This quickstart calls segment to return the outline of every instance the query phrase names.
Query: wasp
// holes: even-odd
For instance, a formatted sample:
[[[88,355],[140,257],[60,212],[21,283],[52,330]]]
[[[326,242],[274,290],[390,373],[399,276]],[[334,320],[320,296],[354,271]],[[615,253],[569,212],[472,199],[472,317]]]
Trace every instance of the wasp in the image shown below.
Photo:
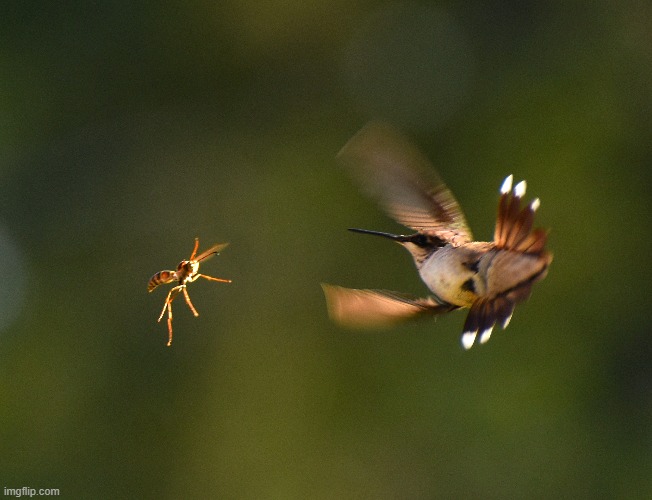
[[[227,279],[213,277],[199,273],[199,267],[201,262],[215,255],[228,246],[228,243],[216,244],[198,255],[199,239],[195,238],[194,248],[190,257],[188,260],[182,260],[178,265],[176,271],[164,270],[158,272],[151,277],[147,285],[148,292],[151,292],[160,285],[175,282],[179,282],[169,292],[165,301],[164,306],[158,320],[160,323],[167,309],[168,315],[168,328],[169,338],[167,346],[171,346],[173,335],[172,322],[173,318],[172,311],[172,302],[180,292],[182,292],[186,302],[195,317],[200,316],[191,301],[187,289],[187,284],[196,281],[199,277],[212,281],[227,283],[233,282]]]

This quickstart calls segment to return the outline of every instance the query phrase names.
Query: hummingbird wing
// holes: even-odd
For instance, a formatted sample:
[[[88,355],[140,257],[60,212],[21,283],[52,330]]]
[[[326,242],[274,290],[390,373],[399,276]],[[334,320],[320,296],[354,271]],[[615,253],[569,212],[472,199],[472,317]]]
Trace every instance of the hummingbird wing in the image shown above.
[[[436,174],[433,166],[418,149],[389,125],[379,122],[369,122],[339,151],[338,158],[362,185],[370,195],[379,200],[381,205],[387,213],[399,223],[420,232],[432,235],[456,246],[471,241],[472,236],[460,207],[453,195]]]
[[[322,285],[326,298],[329,315],[333,321],[347,327],[363,329],[367,328],[388,327],[400,322],[421,316],[445,313],[457,308],[456,306],[439,304],[431,297],[423,299],[385,290],[352,289],[326,284]]]

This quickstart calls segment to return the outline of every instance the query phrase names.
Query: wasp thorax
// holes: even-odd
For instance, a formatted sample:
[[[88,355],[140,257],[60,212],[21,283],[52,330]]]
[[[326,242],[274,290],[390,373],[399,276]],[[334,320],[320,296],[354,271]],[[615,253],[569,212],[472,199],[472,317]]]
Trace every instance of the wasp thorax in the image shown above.
[[[184,260],[179,263],[177,267],[177,271],[186,274],[191,275],[197,272],[199,267],[199,263],[195,261]]]

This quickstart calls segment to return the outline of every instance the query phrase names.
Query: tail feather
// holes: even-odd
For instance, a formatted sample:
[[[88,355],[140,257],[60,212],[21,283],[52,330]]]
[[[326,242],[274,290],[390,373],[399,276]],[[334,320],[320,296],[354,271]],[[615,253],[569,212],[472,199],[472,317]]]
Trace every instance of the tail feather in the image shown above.
[[[547,231],[539,228],[534,230],[525,238],[521,241],[515,250],[520,251],[527,253],[540,253],[544,251],[547,240]]]
[[[473,346],[478,335],[481,343],[485,343],[489,338],[496,323],[499,323],[504,330],[509,322],[516,303],[504,296],[499,296],[493,299],[480,299],[475,302],[470,309],[465,322],[461,339],[464,348],[468,350]]]
[[[494,236],[494,242],[497,248],[501,249],[518,251],[528,253],[539,253],[544,250],[548,233],[539,229],[532,230],[535,212],[541,202],[537,199],[521,209],[521,199],[525,192],[525,182],[523,181],[515,186],[512,191],[510,176],[505,181],[501,190],[501,195],[498,206],[498,213]]]

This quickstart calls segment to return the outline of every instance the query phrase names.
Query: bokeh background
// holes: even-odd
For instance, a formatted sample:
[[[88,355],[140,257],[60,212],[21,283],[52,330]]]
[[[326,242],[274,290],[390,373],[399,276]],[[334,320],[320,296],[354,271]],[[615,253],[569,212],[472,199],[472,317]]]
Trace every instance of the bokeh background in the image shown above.
[[[652,5],[645,0],[415,2],[353,1],[152,1],[5,2],[0,20],[0,357],[0,476],[3,487],[59,488],[64,498],[338,498],[650,498],[652,494],[652,344],[651,327]],[[528,194],[542,199],[537,223],[551,228],[550,245],[556,260],[528,303],[518,308],[507,332],[497,331],[489,344],[465,353],[459,343],[464,313],[366,335],[343,330],[328,322],[319,282],[426,294],[408,254],[396,244],[346,232],[348,226],[403,232],[358,190],[334,160],[336,152],[368,119],[382,117],[400,126],[425,151],[458,198],[478,239],[491,238],[499,184],[508,173],[528,180]],[[231,285],[197,282],[189,290],[201,317],[194,319],[181,300],[175,303],[175,343],[168,349],[166,323],[156,323],[166,291],[145,292],[148,278],[189,256],[196,235],[203,247],[228,240],[232,245],[201,268],[208,274],[234,279]]]

